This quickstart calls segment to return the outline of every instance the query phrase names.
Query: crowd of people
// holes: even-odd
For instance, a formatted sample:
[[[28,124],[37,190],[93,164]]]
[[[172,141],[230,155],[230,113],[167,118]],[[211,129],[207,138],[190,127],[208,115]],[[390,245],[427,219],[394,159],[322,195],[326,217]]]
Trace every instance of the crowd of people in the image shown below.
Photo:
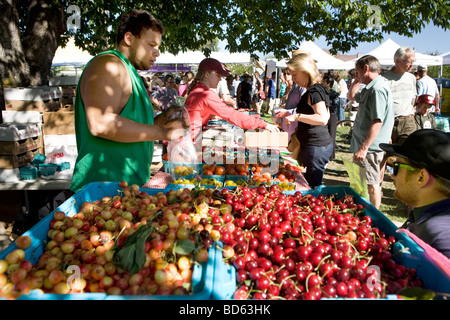
[[[268,100],[263,88],[265,88],[260,73],[257,71],[252,75],[246,72],[241,75],[237,74],[233,76],[231,73],[226,77],[222,77],[214,91],[218,94],[219,98],[228,105],[236,109],[242,109],[263,115],[266,113],[270,114],[275,102],[275,98],[276,92],[273,78],[266,78],[271,87]],[[193,71],[179,71],[176,79],[173,74],[168,73],[162,77],[162,73],[154,73],[151,78],[148,76],[141,76],[151,100],[154,110],[161,111],[166,109],[175,103],[176,97],[182,97],[187,98],[189,87],[195,79],[195,75]],[[284,88],[280,92],[280,96],[285,101],[292,86],[292,80],[283,80],[280,83],[280,88]],[[270,104],[269,110],[261,110],[261,106],[267,99],[267,107]],[[286,73],[286,79],[291,79],[290,75]]]
[[[119,24],[116,49],[104,52],[93,58],[85,68],[81,77],[75,103],[75,122],[78,153],[73,175],[71,190],[77,192],[87,183],[97,181],[127,181],[131,184],[143,185],[149,181],[154,141],[179,139],[190,128],[193,141],[197,140],[198,134],[211,117],[217,116],[245,129],[263,128],[273,132],[284,130],[297,137],[301,145],[301,161],[306,167],[305,177],[311,188],[321,185],[326,166],[333,157],[334,147],[333,121],[344,118],[343,110],[348,100],[359,103],[351,141],[351,150],[354,154],[353,161],[365,169],[371,203],[378,208],[381,201],[381,184],[383,180],[385,163],[392,167],[397,198],[412,208],[412,213],[405,226],[445,255],[450,258],[450,238],[446,235],[450,227],[450,139],[448,134],[434,129],[431,113],[440,113],[439,97],[426,76],[426,66],[418,66],[422,76],[417,81],[411,70],[415,62],[414,49],[401,47],[394,57],[395,67],[383,74],[379,61],[373,56],[363,56],[356,62],[354,73],[348,87],[333,73],[322,74],[317,68],[314,58],[308,52],[294,52],[287,64],[282,83],[281,107],[275,114],[281,124],[271,124],[257,117],[240,112],[237,108],[250,108],[258,113],[271,112],[275,105],[276,95],[276,73],[263,79],[256,72],[250,85],[250,74],[242,74],[242,80],[232,75],[227,67],[217,59],[207,58],[202,61],[195,76],[186,74],[175,89],[177,77],[169,75],[162,80],[156,77],[143,81],[136,70],[148,70],[157,60],[165,31],[162,23],[146,10],[132,10],[123,14]],[[185,97],[185,106],[189,114],[190,124],[185,117],[174,117],[182,107],[173,104],[177,96]],[[152,105],[160,112],[155,118]]]
[[[450,258],[450,238],[445,234],[450,227],[450,179],[448,167],[450,163],[450,135],[436,129],[435,115],[440,113],[439,91],[435,81],[426,74],[427,66],[419,65],[417,69],[419,76],[417,80],[412,71],[415,60],[415,51],[408,47],[400,47],[393,57],[395,64],[391,70],[383,70],[377,58],[369,55],[363,56],[356,61],[354,70],[349,71],[350,78],[348,84],[344,84],[341,77],[330,72],[320,74],[308,53],[293,53],[293,57],[287,64],[287,71],[293,76],[294,85],[305,88],[294,104],[294,111],[287,105],[275,115],[290,124],[294,123],[297,129],[289,134],[295,134],[301,145],[300,161],[306,166],[305,178],[312,188],[322,184],[323,173],[329,161],[333,158],[332,153],[336,130],[335,124],[337,120],[345,119],[345,105],[356,103],[358,107],[352,133],[350,150],[353,154],[353,162],[362,168],[368,188],[370,202],[378,209],[382,200],[382,186],[386,163],[393,169],[392,177],[396,188],[395,197],[404,203],[408,211],[408,217],[403,225],[430,245]]]

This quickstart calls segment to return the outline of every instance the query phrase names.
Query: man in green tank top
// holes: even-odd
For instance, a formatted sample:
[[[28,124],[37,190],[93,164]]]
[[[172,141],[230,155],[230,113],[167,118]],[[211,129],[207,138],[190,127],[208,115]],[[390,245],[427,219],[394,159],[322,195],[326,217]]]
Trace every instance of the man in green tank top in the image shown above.
[[[87,64],[78,84],[75,105],[75,123],[78,154],[72,179],[71,190],[77,192],[88,183],[99,181],[124,181],[142,186],[150,179],[150,170],[153,154],[153,140],[172,140],[180,138],[189,125],[185,120],[170,120],[172,113],[180,109],[170,108],[154,119],[152,106],[144,85],[136,70],[148,70],[155,62],[160,53],[159,49],[165,29],[160,21],[144,10],[132,10],[122,15],[118,29],[116,49],[99,54]]]

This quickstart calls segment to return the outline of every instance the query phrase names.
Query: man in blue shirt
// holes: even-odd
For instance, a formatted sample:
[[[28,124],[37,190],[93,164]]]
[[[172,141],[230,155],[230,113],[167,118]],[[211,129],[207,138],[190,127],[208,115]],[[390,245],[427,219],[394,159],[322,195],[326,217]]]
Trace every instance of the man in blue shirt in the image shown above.
[[[353,162],[359,165],[366,170],[366,179],[370,201],[377,209],[380,207],[381,201],[380,170],[380,165],[385,153],[379,146],[380,143],[388,143],[391,138],[391,132],[394,124],[393,107],[393,100],[391,92],[383,77],[380,76],[381,68],[379,61],[373,56],[367,55],[360,58],[355,65],[356,77],[356,81],[358,81],[366,86],[355,96],[355,100],[359,102],[359,105],[353,129],[350,150],[354,154]],[[353,85],[352,89],[356,87],[358,85]]]
[[[394,168],[392,176],[396,190],[394,195],[397,199],[414,208],[414,221],[407,221],[404,226],[422,240],[446,256],[450,258],[450,155],[450,134],[431,129],[422,129],[414,132],[401,144],[380,144],[381,148],[394,158],[393,162],[387,164]]]
[[[268,110],[268,114],[271,115],[272,113],[273,106],[275,105],[276,95],[276,72],[272,72],[272,74],[271,78],[269,78],[267,85],[267,93],[266,98],[267,96]]]

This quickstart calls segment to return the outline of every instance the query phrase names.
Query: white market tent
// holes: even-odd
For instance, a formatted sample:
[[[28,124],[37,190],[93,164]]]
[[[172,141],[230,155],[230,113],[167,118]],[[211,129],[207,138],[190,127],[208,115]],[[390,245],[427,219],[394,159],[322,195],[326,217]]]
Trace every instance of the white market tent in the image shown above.
[[[206,56],[200,51],[190,51],[186,52],[183,52],[176,55],[169,53],[162,53],[156,60],[156,64],[199,64]],[[250,53],[240,53],[218,52],[212,52],[210,56],[212,58],[214,58],[225,64],[234,63],[251,63]]]
[[[86,51],[79,48],[75,46],[74,40],[72,37],[64,48],[60,47],[56,50],[55,55],[52,62],[52,67],[61,66],[68,66],[81,67],[87,64],[93,56]]]
[[[338,59],[327,53],[319,47],[312,41],[305,41],[301,43],[298,49],[308,51],[311,55],[316,61],[317,68],[320,70],[348,70],[354,68],[354,62],[345,61]],[[286,64],[284,60],[278,61],[276,66],[280,68],[286,68]]]
[[[441,55],[439,56],[442,57],[443,61],[443,65],[450,65],[450,51],[445,53]]]
[[[64,48],[59,47],[52,62],[52,67],[59,66],[70,66],[81,67],[87,64],[87,62],[94,57],[87,52],[75,46],[74,40],[72,37]],[[189,51],[175,55],[168,53],[163,53],[156,59],[156,64],[198,64],[206,57],[201,51]],[[211,52],[211,57],[216,59],[223,63],[251,63],[250,53]]]
[[[373,50],[367,53],[367,55],[371,55],[376,57],[380,62],[381,66],[394,66],[394,54],[401,46],[389,38]],[[422,64],[429,66],[442,66],[442,57],[438,56],[428,55],[415,52],[415,66]],[[350,61],[354,64],[358,58],[357,58]]]
[[[385,67],[395,66],[394,57],[395,53],[401,46],[389,38],[374,50],[370,51],[367,55],[373,55],[379,60],[381,65]],[[423,54],[416,52],[415,55],[415,61],[414,66],[422,65],[431,66],[440,66],[440,70],[439,77],[441,77],[443,68],[443,57]],[[442,84],[439,84],[441,81],[436,82],[440,85],[437,86],[439,87],[442,95]],[[349,60],[354,63],[355,63],[357,59]]]

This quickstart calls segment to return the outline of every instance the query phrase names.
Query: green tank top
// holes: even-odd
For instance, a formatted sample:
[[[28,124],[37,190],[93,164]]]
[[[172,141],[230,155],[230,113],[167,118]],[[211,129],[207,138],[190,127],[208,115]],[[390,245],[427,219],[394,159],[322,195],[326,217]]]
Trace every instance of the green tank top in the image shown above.
[[[93,136],[90,132],[87,123],[85,110],[80,91],[79,85],[76,92],[75,109],[75,126],[78,155],[76,161],[71,184],[71,190],[77,192],[88,183],[110,181],[115,182],[126,181],[130,184],[144,185],[150,178],[150,168],[153,156],[154,141],[150,141],[131,143],[122,143]],[[122,53],[116,50],[110,50],[98,55],[113,54],[123,61],[126,66],[132,81],[132,94],[120,115],[134,121],[146,124],[153,125],[154,121],[153,109],[147,92],[142,80],[134,67]]]

